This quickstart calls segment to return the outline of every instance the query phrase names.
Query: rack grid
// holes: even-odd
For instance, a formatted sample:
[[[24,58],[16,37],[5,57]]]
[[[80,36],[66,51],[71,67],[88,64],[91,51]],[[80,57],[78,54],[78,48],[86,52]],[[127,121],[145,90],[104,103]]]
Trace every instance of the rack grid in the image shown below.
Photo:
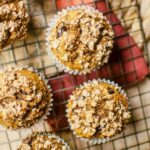
[[[60,2],[64,0],[24,0],[29,13],[30,19],[29,30],[29,34],[26,40],[22,41],[16,42],[3,50],[0,56],[0,67],[3,68],[7,67],[12,64],[27,65],[35,67],[39,71],[44,73],[47,78],[52,79],[60,78],[61,73],[53,63],[52,63],[47,54],[45,44],[45,33],[48,26],[48,23],[53,15],[58,11],[57,2]],[[131,103],[133,118],[129,124],[127,125],[127,129],[121,134],[111,139],[111,141],[105,144],[95,145],[90,145],[81,141],[73,135],[69,128],[67,124],[64,128],[60,128],[56,118],[55,120],[56,128],[55,132],[65,139],[73,149],[78,150],[119,150],[123,149],[134,150],[150,150],[150,103],[149,99],[150,95],[150,79],[147,78],[146,80],[131,87],[127,88],[128,95],[130,99]],[[30,131],[26,130],[11,132],[13,131],[8,131],[3,128],[0,128],[0,150],[15,150],[20,142],[21,138],[26,136]],[[108,13],[114,11],[117,15],[117,11],[122,11],[131,7],[135,7],[137,14],[137,18],[136,18],[139,23],[140,29],[133,32],[139,32],[139,34],[142,34],[143,40],[136,44],[143,47],[143,54],[146,58],[149,64],[150,59],[141,22],[141,19],[139,10],[139,6],[136,0],[134,5],[116,9],[117,10],[112,10],[109,0],[105,0],[109,11]],[[67,101],[63,92],[75,87],[72,87],[68,89],[62,88],[61,91],[54,91],[55,93],[62,92],[62,96],[63,102],[54,102],[54,107],[52,113],[51,113],[54,119],[57,114],[55,107],[62,105],[64,108]],[[52,130],[49,125],[49,123],[45,121],[44,123],[37,125],[36,129],[43,131],[44,130]],[[102,0],[88,0],[88,3],[85,3],[95,7],[97,2]],[[122,19],[121,20],[125,27],[127,22],[132,20]],[[122,68],[122,75],[123,77],[127,75]],[[132,48],[133,44],[132,46],[129,41],[128,48]],[[69,4],[74,1],[67,0],[68,5]],[[80,0],[81,4],[85,4],[84,0]],[[126,83],[121,86],[127,87],[127,83]],[[116,80],[117,76],[110,78]],[[76,82],[73,77],[72,82]],[[63,113],[61,117],[66,116]],[[120,38],[119,36],[115,38]],[[111,73],[111,68],[109,70]],[[86,79],[86,75],[84,78]]]

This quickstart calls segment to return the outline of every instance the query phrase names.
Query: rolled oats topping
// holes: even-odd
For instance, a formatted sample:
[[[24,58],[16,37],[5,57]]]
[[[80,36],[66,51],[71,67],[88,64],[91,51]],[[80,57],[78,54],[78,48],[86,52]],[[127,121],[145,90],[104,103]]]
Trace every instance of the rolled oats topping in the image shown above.
[[[14,2],[14,1],[17,2],[19,0],[0,0],[0,6],[7,3]]]
[[[22,143],[17,150],[70,150],[69,146],[64,141],[64,140],[57,136],[53,134],[51,134],[47,132],[36,132],[34,133],[30,136],[29,136],[25,139],[22,141]]]
[[[58,59],[61,63],[71,70],[75,70],[79,72],[83,72],[84,71],[88,72],[103,65],[105,63],[107,63],[110,54],[113,47],[113,41],[114,33],[111,26],[103,15],[103,14],[95,10],[93,12],[88,9],[77,9],[73,10],[65,10],[60,14],[56,23],[52,28],[49,37],[49,42],[50,48],[52,52]]]
[[[6,46],[18,39],[26,37],[27,33],[27,27],[29,20],[29,18],[25,8],[24,5],[23,1],[19,0],[9,1],[11,0],[7,1],[6,0],[4,1],[0,1],[0,49],[1,49]]]
[[[131,116],[129,111],[128,110],[128,100],[126,96],[120,91],[118,87],[113,85],[106,82],[101,81],[97,80],[92,80],[94,81],[86,83],[82,86],[81,86],[74,91],[69,100],[67,108],[68,114],[68,118],[71,128],[75,133],[79,137],[92,139],[93,138],[109,138],[121,132],[124,128],[126,124]]]
[[[46,111],[48,106],[46,106],[50,103],[51,93],[49,93],[47,86],[40,76],[31,70],[29,70],[26,68],[20,68],[16,67],[16,68],[13,67],[9,69],[4,71],[0,71],[0,124],[8,128],[17,129],[23,127],[29,127],[35,123],[44,115]]]

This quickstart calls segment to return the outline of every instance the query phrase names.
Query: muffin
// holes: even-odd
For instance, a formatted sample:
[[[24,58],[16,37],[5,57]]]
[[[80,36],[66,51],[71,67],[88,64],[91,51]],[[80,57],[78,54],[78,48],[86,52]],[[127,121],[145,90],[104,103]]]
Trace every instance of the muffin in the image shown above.
[[[123,131],[127,122],[128,122],[131,116],[129,110],[128,111],[129,106],[128,99],[126,95],[122,89],[112,82],[111,82],[104,80],[93,80],[93,81],[85,83],[85,84],[76,89],[70,97],[67,107],[67,114],[69,123],[71,127],[71,128],[78,137],[82,138],[87,141],[97,143],[105,142],[110,138]]]
[[[57,13],[59,14],[51,20],[50,27],[48,30],[47,39],[48,52],[50,55],[50,57],[54,57],[56,63],[59,68],[74,74],[84,74],[102,66],[107,63],[111,52],[113,47],[113,41],[114,33],[111,26],[103,15],[103,14],[91,7],[87,6],[80,6],[76,7],[72,7],[62,11]]]
[[[1,49],[5,47],[10,44],[19,39],[24,39],[27,35],[27,27],[29,20],[29,18],[25,8],[24,5],[23,1],[19,0],[0,0],[0,49]]]
[[[46,132],[34,132],[34,133],[23,140],[22,143],[17,150],[70,150],[70,148],[67,144],[67,143],[64,142],[64,140],[57,136],[53,134]]]
[[[47,86],[45,79],[38,73],[31,68],[24,67],[24,68],[19,67],[15,66],[16,67],[11,67],[10,69],[4,70],[0,72],[0,124],[5,127],[9,129],[13,129],[28,128],[35,124],[36,123],[45,116],[49,109],[52,104],[52,97],[51,99],[52,94],[49,86]]]

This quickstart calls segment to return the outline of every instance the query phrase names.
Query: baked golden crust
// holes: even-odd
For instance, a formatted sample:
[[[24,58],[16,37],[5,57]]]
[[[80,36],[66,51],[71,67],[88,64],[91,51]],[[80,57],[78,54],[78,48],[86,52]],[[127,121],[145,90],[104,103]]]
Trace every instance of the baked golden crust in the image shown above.
[[[34,133],[30,136],[29,136],[25,139],[22,141],[22,143],[17,150],[70,150],[69,146],[61,139],[57,136],[53,134],[51,134],[47,132],[36,132]]]
[[[0,1],[0,49],[4,48],[5,47],[10,44],[19,39],[22,39],[26,37],[27,35],[27,27],[29,20],[29,18],[26,9],[25,9],[23,1],[19,0],[12,1],[8,0],[2,0],[4,1]]]
[[[70,69],[72,70],[76,70],[80,72],[84,70],[88,71],[97,68],[107,62],[113,46],[113,38],[114,34],[112,28],[108,22],[107,22],[105,17],[100,13],[96,11],[94,12],[90,12],[89,10],[83,9],[77,9],[75,10],[71,10],[59,16],[59,18],[54,27],[52,28],[50,37],[49,37],[51,50],[56,57],[60,60],[60,62]]]
[[[27,69],[28,68],[20,68],[22,69],[16,68],[11,68],[11,70],[3,71],[0,75],[0,124],[6,127],[7,128],[16,129],[29,127],[35,124],[46,112],[48,108],[48,106],[51,101],[51,94],[48,89],[47,86],[44,81],[39,75],[32,71]]]
[[[82,86],[76,89],[73,93],[69,100],[68,105],[68,119],[70,123],[71,127],[71,128],[75,133],[78,136],[82,138],[90,138],[88,139],[96,138],[100,138],[102,139],[111,137],[121,132],[124,128],[126,123],[130,117],[130,113],[128,110],[128,104],[127,97],[121,93],[119,89],[115,86],[105,82],[102,82],[95,80],[94,81],[90,83],[86,83]]]

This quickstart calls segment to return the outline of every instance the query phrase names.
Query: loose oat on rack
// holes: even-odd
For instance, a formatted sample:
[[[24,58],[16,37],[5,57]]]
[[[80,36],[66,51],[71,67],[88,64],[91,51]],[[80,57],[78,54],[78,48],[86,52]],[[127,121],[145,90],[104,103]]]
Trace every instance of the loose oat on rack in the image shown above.
[[[43,79],[36,73],[32,70],[27,68],[23,68],[13,67],[9,69],[4,71],[0,71],[0,124],[6,127],[7,128],[13,129],[17,129],[29,127],[36,123],[46,112],[48,108],[48,106],[51,102],[51,93],[50,93],[48,88]]]
[[[69,100],[68,105],[68,117],[71,128],[75,133],[78,137],[90,139],[98,138],[102,139],[109,138],[121,132],[124,128],[127,122],[130,117],[130,113],[128,110],[128,103],[126,95],[122,93],[118,87],[114,85],[108,83],[108,82],[93,80],[92,82],[88,83],[86,83],[75,90]]]
[[[12,1],[8,1],[4,0],[6,1],[0,1],[0,49],[4,48],[5,47],[10,44],[19,39],[22,39],[26,37],[27,35],[27,27],[29,20],[29,18],[24,5],[23,1],[19,0]]]
[[[91,8],[93,11],[89,10],[91,9],[87,9],[77,8],[79,9],[69,10],[63,10],[62,12],[58,13],[58,19],[54,25],[55,26],[51,27],[50,35],[48,35],[49,46],[52,52],[59,61],[69,69],[67,70],[73,70],[79,72],[88,72],[101,66],[105,63],[107,63],[113,46],[113,41],[114,33],[111,26],[103,15],[103,14],[95,10],[95,11]]]

